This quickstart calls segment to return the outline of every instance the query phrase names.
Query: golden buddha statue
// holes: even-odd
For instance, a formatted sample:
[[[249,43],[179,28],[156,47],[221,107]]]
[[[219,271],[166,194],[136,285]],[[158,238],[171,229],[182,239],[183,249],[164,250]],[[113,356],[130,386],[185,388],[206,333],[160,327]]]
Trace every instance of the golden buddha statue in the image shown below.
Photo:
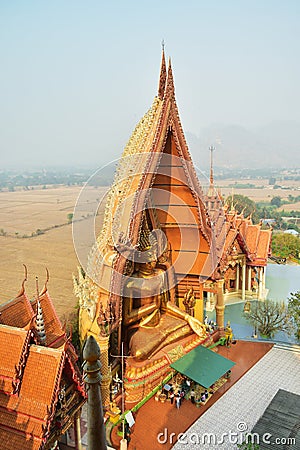
[[[152,356],[167,345],[185,337],[195,332],[199,337],[206,337],[206,332],[205,327],[196,319],[180,309],[171,302],[168,287],[166,271],[158,267],[156,261],[151,261],[135,264],[135,270],[124,287],[123,296],[123,323],[126,328],[130,354],[138,360],[143,360]]]

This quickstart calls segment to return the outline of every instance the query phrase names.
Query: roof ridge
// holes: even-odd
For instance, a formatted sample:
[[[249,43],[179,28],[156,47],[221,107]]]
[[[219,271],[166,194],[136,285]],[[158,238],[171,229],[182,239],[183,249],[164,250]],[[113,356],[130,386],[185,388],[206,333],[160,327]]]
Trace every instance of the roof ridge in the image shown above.
[[[166,83],[167,75],[167,71],[165,58],[164,47],[162,49],[162,55],[160,73],[159,79],[158,94],[158,98],[160,98],[162,100],[164,96]]]

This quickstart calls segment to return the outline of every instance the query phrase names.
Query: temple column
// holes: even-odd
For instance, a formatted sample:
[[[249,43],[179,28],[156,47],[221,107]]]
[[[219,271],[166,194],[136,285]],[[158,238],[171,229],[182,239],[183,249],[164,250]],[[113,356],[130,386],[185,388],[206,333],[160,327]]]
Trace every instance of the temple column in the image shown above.
[[[265,291],[266,281],[266,267],[262,267],[263,275],[263,284],[262,282],[263,286],[263,292]]]
[[[242,270],[242,299],[244,302],[245,298],[245,293],[246,277],[246,265],[247,264],[243,263]]]
[[[101,352],[100,361],[102,369],[101,371],[102,377],[100,385],[102,400],[104,406],[108,406],[110,402],[110,393],[111,375],[109,365],[109,335],[107,336],[100,335],[97,340],[100,347]]]
[[[216,309],[216,322],[219,329],[223,329],[224,327],[224,312],[225,308],[224,301],[224,294],[223,290],[224,280],[219,280],[217,283],[217,297],[215,309]]]
[[[253,290],[251,288],[251,272],[252,270],[250,266],[248,266],[248,289],[249,291]]]
[[[209,292],[207,292],[207,297],[206,308],[210,309],[211,305],[211,293]]]
[[[74,421],[74,425],[75,443],[75,449],[78,450],[82,450],[81,439],[81,431],[80,424],[81,410],[80,410],[75,414]]]
[[[259,269],[259,282],[258,295],[258,299],[262,299],[263,280],[263,269],[261,266]]]
[[[239,284],[240,270],[240,266],[241,265],[237,264],[236,275],[236,290],[238,293],[239,289]]]

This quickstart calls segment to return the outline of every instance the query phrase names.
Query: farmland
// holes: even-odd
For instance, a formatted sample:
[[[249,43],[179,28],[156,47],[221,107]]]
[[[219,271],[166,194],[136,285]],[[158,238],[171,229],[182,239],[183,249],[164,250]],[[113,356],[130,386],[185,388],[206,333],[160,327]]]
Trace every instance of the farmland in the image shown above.
[[[38,275],[40,290],[45,280],[46,276],[45,266],[49,269],[50,277],[48,288],[60,318],[76,306],[76,299],[73,293],[72,274],[76,274],[78,263],[77,256],[73,246],[72,231],[72,225],[68,220],[68,214],[72,213],[81,188],[77,187],[56,187],[48,190],[38,189],[30,191],[0,192],[0,228],[4,234],[0,238],[1,257],[0,262],[0,302],[2,303],[15,296],[20,288],[24,273],[22,264],[26,264],[28,271],[28,281],[25,287],[30,298],[36,294],[35,277]],[[96,201],[105,192],[106,188],[90,189],[89,198],[86,202],[86,208],[82,207],[80,212],[82,221],[88,224],[91,220],[88,216]],[[41,234],[35,234],[37,229]]]
[[[13,192],[4,191],[0,193],[0,247],[1,251],[0,266],[0,302],[2,303],[15,296],[20,288],[24,273],[22,264],[26,264],[28,272],[27,292],[30,298],[35,295],[35,277],[38,275],[40,290],[46,277],[45,266],[50,271],[49,291],[60,318],[74,309],[77,302],[73,292],[72,275],[77,273],[78,259],[73,243],[72,226],[69,220],[81,191],[80,186],[53,186],[46,189],[41,187],[30,190],[17,190]],[[91,229],[97,234],[100,227],[104,202],[101,200],[108,187],[90,187],[85,190],[85,196],[81,196],[81,202],[74,217],[81,225],[75,238],[78,251],[84,249],[86,255],[92,242],[85,239]],[[215,183],[220,186],[224,198],[232,193],[232,185],[239,185],[234,188],[234,194],[245,195],[256,201],[270,201],[271,197],[278,196],[287,199],[289,195],[297,196],[299,192],[299,182],[290,184],[290,189],[273,189],[268,184],[267,180],[244,180],[237,182],[233,180],[220,180]],[[93,214],[97,209],[100,202],[100,212],[95,225]],[[239,186],[244,183],[255,184],[255,188],[244,188]],[[297,209],[297,204],[284,205],[284,209]]]

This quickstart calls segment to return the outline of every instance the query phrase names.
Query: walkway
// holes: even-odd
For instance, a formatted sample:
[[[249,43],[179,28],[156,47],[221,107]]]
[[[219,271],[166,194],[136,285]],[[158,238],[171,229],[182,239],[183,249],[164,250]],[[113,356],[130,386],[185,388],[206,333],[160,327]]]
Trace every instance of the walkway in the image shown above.
[[[163,404],[152,399],[145,404],[137,413],[135,417],[136,421],[129,446],[129,450],[157,450],[161,449],[166,450],[171,448],[176,441],[175,437],[170,443],[170,434],[175,432],[174,436],[181,432],[185,431],[201,416],[207,411],[210,411],[219,398],[230,388],[230,393],[234,384],[255,364],[272,348],[272,344],[254,342],[238,341],[237,344],[229,348],[225,347],[218,347],[219,354],[237,363],[232,370],[231,379],[216,393],[209,400],[206,405],[198,408],[189,401],[185,400],[179,410],[168,402]],[[119,439],[116,433],[113,433],[113,439],[114,447],[118,448]],[[165,429],[168,436],[167,442],[163,443],[165,434]],[[159,433],[163,433],[160,437],[160,443],[158,440]],[[182,448],[189,448],[186,444]],[[213,447],[207,447],[211,450]],[[245,402],[241,403],[245,406]],[[190,448],[198,448],[194,446]],[[225,408],[222,415],[224,415]]]
[[[261,416],[276,393],[280,388],[300,395],[300,350],[276,346],[268,353],[240,380],[218,401],[187,431],[182,444],[178,443],[174,446],[174,450],[193,450],[201,447],[202,450],[233,450],[238,448],[236,444],[244,441],[244,434],[246,430],[250,431]],[[206,440],[202,443],[207,432],[212,437],[206,436]],[[230,431],[236,434],[229,438]]]

